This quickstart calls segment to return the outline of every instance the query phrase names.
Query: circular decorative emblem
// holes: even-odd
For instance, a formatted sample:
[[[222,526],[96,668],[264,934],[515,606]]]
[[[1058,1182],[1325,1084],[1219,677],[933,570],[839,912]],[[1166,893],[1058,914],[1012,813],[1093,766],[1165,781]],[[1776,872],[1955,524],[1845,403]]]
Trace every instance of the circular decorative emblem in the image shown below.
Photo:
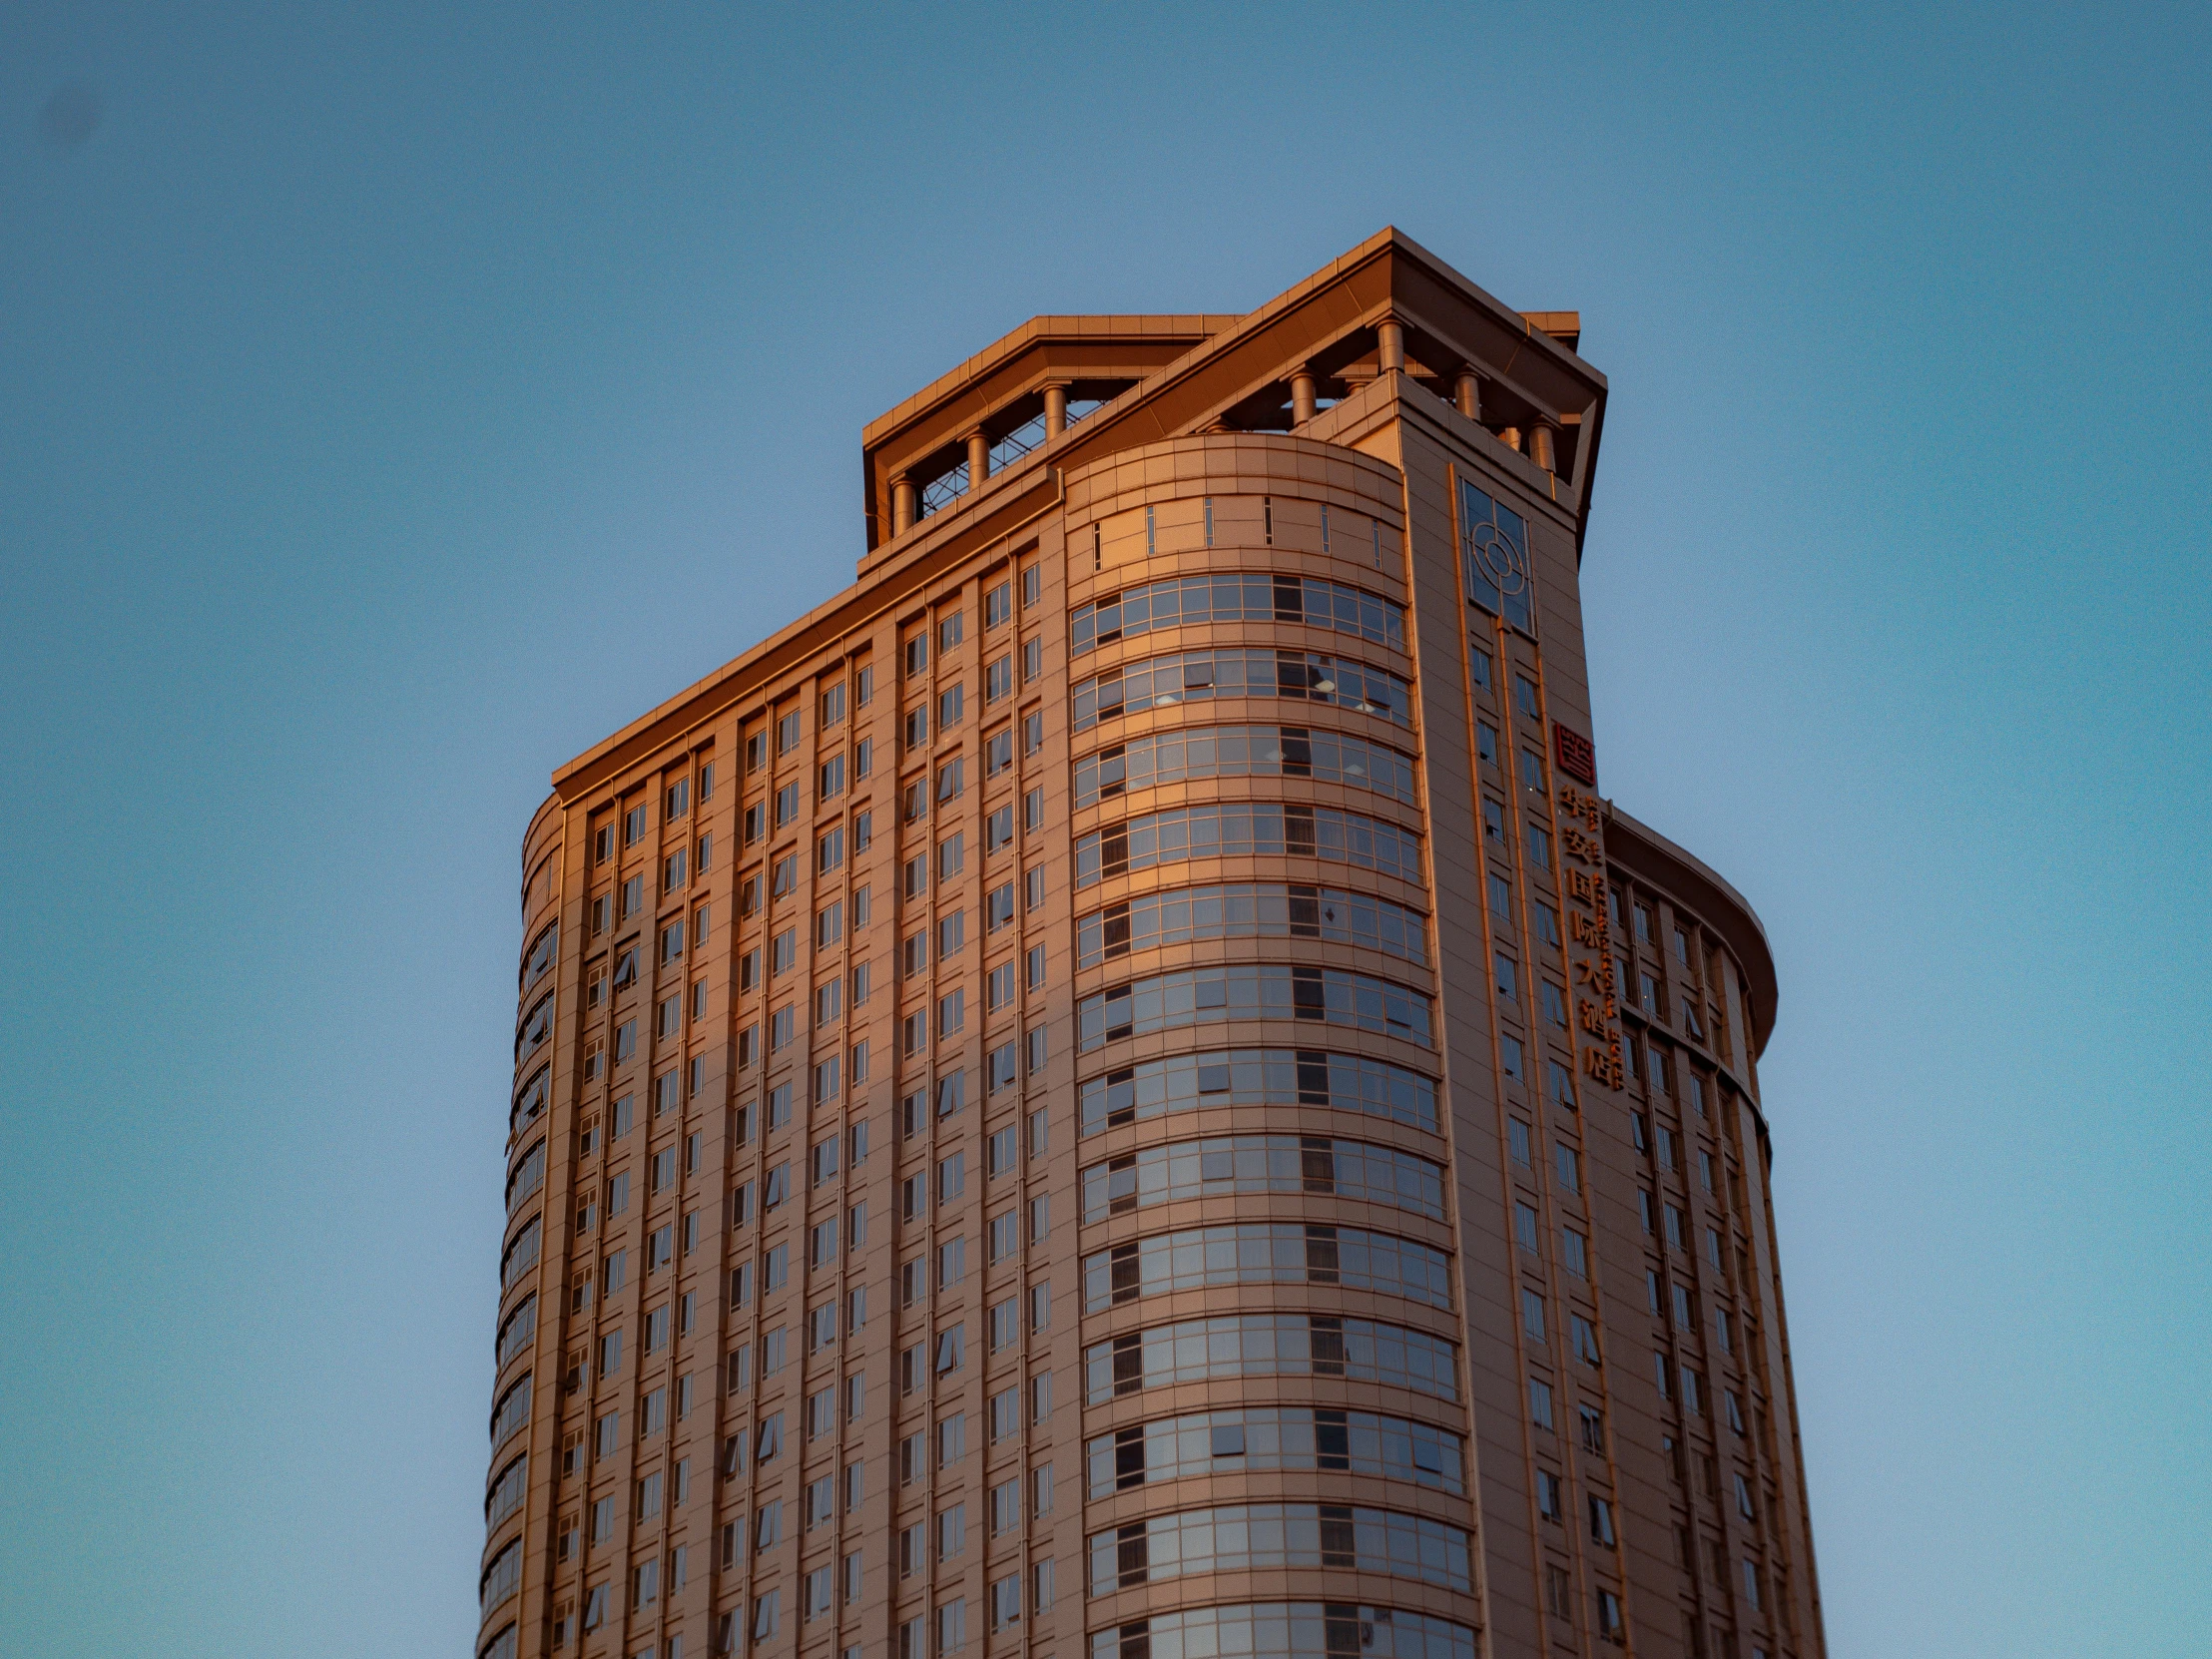
[[[1469,538],[1471,553],[1478,569],[1504,595],[1517,594],[1527,586],[1528,576],[1524,553],[1493,523],[1485,523],[1474,527]]]

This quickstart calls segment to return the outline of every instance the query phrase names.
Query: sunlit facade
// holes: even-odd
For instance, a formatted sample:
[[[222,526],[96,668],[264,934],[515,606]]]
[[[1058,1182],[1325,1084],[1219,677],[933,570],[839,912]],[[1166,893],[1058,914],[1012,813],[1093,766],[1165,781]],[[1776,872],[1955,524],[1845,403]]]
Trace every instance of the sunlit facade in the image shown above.
[[[1579,608],[1580,555],[1606,396],[1569,312],[1516,313],[1389,231],[1248,315],[1037,317],[883,416],[863,433],[865,547],[856,584],[561,769],[524,841],[523,940],[479,1653],[682,1659],[743,1651],[824,1659],[1183,1659],[1605,1653],[1813,1659],[1825,1648],[1774,1242],[1757,1059],[1775,1017],[1775,972],[1756,916],[1723,879],[1600,795]]]

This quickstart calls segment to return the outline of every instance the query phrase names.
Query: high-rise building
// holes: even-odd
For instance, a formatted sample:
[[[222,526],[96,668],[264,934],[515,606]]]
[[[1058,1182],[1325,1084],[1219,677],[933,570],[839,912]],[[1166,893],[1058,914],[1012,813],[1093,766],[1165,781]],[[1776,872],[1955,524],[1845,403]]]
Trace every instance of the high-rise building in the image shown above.
[[[1513,312],[1394,231],[1382,233],[1249,315],[1036,317],[889,411],[862,434],[864,551],[854,585],[561,769],[523,843],[522,949],[478,1651],[487,1658],[698,1659],[735,1652],[812,1659],[1441,1659],[1629,1651],[1655,1659],[1815,1659],[1825,1650],[1776,1251],[1756,1062],[1776,1013],[1775,973],[1758,919],[1727,881],[1601,796],[1580,618],[1579,568],[1606,395],[1569,312]]]

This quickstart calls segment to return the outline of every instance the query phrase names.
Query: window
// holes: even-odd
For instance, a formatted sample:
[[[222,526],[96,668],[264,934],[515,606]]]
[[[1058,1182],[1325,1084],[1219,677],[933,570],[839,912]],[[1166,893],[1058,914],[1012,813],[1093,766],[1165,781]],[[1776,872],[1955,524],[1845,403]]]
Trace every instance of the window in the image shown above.
[[[1623,1641],[1623,1623],[1618,1595],[1609,1590],[1600,1587],[1596,1592],[1597,1626],[1600,1638],[1617,1644]]]
[[[1544,1519],[1556,1523],[1563,1519],[1563,1482],[1560,1476],[1540,1469],[1537,1474],[1537,1498],[1539,1513]]]
[[[1572,1074],[1568,1066],[1559,1060],[1547,1060],[1550,1097],[1566,1111],[1574,1112],[1578,1109]]]
[[[1468,600],[1525,633],[1533,631],[1530,578],[1525,520],[1463,476],[1460,480],[1459,529]]]
[[[940,733],[958,724],[962,717],[964,708],[964,683],[954,685],[939,695],[937,703],[937,722]]]
[[[1530,1416],[1535,1425],[1550,1431],[1554,1426],[1552,1391],[1548,1384],[1536,1379],[1530,1379],[1528,1383]]]
[[[1575,1358],[1590,1367],[1597,1368],[1601,1365],[1594,1328],[1589,1320],[1579,1314],[1570,1316],[1570,1342]]]

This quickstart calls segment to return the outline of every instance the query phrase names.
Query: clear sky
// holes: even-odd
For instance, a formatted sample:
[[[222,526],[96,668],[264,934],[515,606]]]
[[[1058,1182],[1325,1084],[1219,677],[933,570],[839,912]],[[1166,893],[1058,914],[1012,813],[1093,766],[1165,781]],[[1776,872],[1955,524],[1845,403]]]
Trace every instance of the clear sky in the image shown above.
[[[2207,895],[2210,13],[2199,7],[1224,8],[163,7],[19,2],[0,13],[0,744],[7,1068],[0,1193],[0,1652],[175,1659],[465,1654],[473,1634],[522,830],[555,766],[848,582],[860,545],[860,425],[1034,312],[1248,310],[1391,223],[1516,307],[1574,308],[1613,391],[1583,578],[1606,793],[1725,871],[1764,915],[1784,989],[1764,1077],[1818,1557],[1837,1656],[2204,1654],[2212,1624]]]

